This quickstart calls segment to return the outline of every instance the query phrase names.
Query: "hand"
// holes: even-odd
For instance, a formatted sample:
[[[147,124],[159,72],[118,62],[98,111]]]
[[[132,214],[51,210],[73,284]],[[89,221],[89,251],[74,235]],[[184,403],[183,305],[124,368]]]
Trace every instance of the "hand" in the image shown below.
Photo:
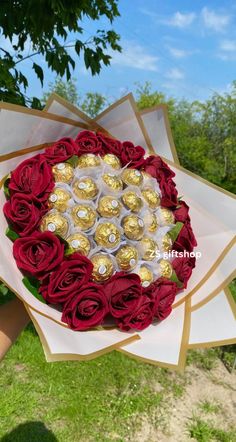
[[[0,361],[2,360],[7,352],[18,336],[28,323],[30,319],[26,310],[23,303],[17,297],[15,299],[1,306],[0,307]]]

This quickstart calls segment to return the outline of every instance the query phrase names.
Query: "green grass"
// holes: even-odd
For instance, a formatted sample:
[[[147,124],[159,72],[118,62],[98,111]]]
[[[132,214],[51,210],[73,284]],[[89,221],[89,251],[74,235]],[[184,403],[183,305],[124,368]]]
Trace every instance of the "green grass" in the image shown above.
[[[220,353],[220,352],[219,348],[209,348],[211,349],[199,350],[192,350],[188,352],[187,359],[187,363],[188,365],[193,364],[197,366],[199,368],[208,371],[214,368],[219,357]]]
[[[236,438],[236,431],[234,430],[225,431],[219,428],[217,428],[210,423],[200,419],[201,418],[194,417],[189,424],[188,428],[189,434],[192,438],[198,442],[235,442]]]
[[[21,442],[44,441],[51,442],[52,436],[51,431],[59,441],[73,442],[92,441],[126,441],[129,433],[133,431],[139,421],[138,417],[143,415],[150,416],[153,410],[157,411],[155,424],[159,425],[158,418],[165,404],[165,396],[169,393],[178,398],[183,392],[184,378],[169,371],[135,361],[121,354],[115,352],[88,362],[63,362],[50,364],[45,361],[41,345],[31,324],[9,352],[1,365],[0,372],[0,438],[4,436],[3,441]],[[28,437],[24,439],[24,432]],[[10,432],[11,436],[5,437]]]
[[[206,400],[199,404],[199,407],[204,413],[209,414],[216,414],[220,412],[221,410],[221,406],[219,404],[215,404]]]

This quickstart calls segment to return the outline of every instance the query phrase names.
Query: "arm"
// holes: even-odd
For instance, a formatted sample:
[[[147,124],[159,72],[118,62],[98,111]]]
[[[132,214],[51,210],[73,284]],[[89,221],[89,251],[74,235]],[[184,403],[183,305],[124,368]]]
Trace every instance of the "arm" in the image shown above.
[[[0,361],[2,360],[7,352],[18,336],[28,323],[30,320],[23,303],[17,298],[1,306],[0,307]]]

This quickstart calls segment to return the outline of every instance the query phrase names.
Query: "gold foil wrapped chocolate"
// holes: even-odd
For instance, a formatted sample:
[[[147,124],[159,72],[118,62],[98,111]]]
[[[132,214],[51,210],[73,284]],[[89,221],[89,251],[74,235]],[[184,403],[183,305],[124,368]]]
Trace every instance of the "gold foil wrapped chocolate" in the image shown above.
[[[144,231],[144,224],[143,220],[136,215],[132,214],[133,215],[128,215],[123,218],[122,221],[122,226],[124,230],[126,237],[132,240],[139,240],[143,237]]]
[[[93,208],[87,205],[79,204],[77,204],[72,208],[71,213],[72,219],[74,223],[74,225],[78,227],[82,230],[88,230],[93,227],[96,221],[96,216],[97,218],[96,212]]]
[[[151,261],[154,260],[157,255],[158,250],[158,246],[157,244],[152,238],[145,236],[141,241],[142,255],[142,259],[147,261]]]
[[[82,154],[78,159],[77,169],[78,168],[96,167],[99,166],[101,163],[100,158],[97,156],[91,153],[87,153],[89,154]]]
[[[76,196],[81,199],[86,199],[91,200],[95,198],[97,196],[98,192],[98,188],[95,182],[92,178],[88,177],[82,177],[84,178],[77,179],[73,184],[73,191]]]
[[[98,206],[97,210],[101,216],[106,218],[117,217],[120,215],[121,209],[121,204],[118,199],[117,199],[113,196],[104,196],[99,199]]]
[[[148,287],[153,281],[154,279],[152,271],[146,266],[144,265],[142,265],[137,272],[137,273],[140,277],[142,286],[144,287]]]
[[[174,215],[172,211],[166,208],[160,208],[158,212],[159,214],[160,220],[162,224],[162,225],[166,225],[173,224],[175,223],[175,219]]]
[[[161,248],[163,252],[167,252],[171,251],[172,247],[172,240],[168,233],[164,235],[161,242]]]
[[[121,238],[121,234],[119,230],[115,224],[110,222],[106,222],[104,223],[100,223],[96,229],[95,233],[94,238],[97,244],[98,245],[107,248],[113,248],[117,246],[120,242]]]
[[[100,253],[95,255],[91,258],[91,261],[93,265],[92,279],[97,282],[101,282],[105,281],[111,277],[114,271],[114,268],[112,260],[109,256],[110,255]]]
[[[158,264],[159,264],[159,270],[162,277],[166,278],[170,278],[171,276],[173,271],[171,263],[167,260],[163,259],[161,259]]]
[[[122,172],[122,178],[123,182],[127,185],[141,186],[141,185],[143,181],[143,177],[142,173],[139,170],[135,169],[131,169],[127,168]]]
[[[123,193],[122,197],[122,201],[126,208],[132,211],[133,212],[137,213],[142,209],[143,203],[141,198],[133,191],[127,191]]]
[[[150,217],[148,227],[148,231],[152,233],[153,233],[154,231],[155,233],[158,228],[158,221],[156,216],[154,213],[150,214]]]
[[[80,233],[75,233],[71,235],[65,240],[69,243],[70,248],[73,249],[74,252],[77,252],[85,256],[88,256],[89,252],[90,252],[91,246],[90,242],[86,236]]]
[[[64,238],[65,238],[68,232],[69,226],[67,218],[62,215],[62,214],[56,211],[47,214],[42,218],[40,226],[40,230],[43,232],[45,231],[49,231]]]
[[[119,159],[116,155],[112,154],[107,154],[102,157],[103,161],[110,166],[115,169],[119,169],[121,168],[121,164]]]
[[[158,193],[150,187],[147,187],[142,190],[142,194],[149,207],[152,209],[155,209],[159,207],[160,203],[160,197]]]
[[[52,167],[53,176],[55,181],[57,182],[61,182],[69,184],[72,180],[74,176],[74,170],[70,163],[58,163]]]
[[[121,191],[123,188],[123,183],[121,179],[117,176],[113,174],[109,173],[107,173],[102,176],[102,178],[103,180],[108,187],[114,191]]]
[[[71,197],[70,193],[66,190],[62,188],[58,187],[57,186],[49,196],[48,203],[49,208],[58,210],[60,212],[64,212],[66,211],[68,207],[68,203]]]
[[[116,254],[116,258],[118,266],[120,270],[129,271],[135,268],[137,264],[138,260],[138,253],[135,247],[134,247],[130,245],[125,245],[120,248]]]

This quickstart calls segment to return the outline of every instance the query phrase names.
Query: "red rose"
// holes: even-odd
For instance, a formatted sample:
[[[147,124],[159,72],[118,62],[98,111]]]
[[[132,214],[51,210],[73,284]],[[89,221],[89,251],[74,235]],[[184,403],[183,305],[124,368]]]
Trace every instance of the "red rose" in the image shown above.
[[[53,178],[52,171],[50,165],[48,164],[43,156],[39,154],[31,158],[24,161],[12,172],[9,184],[9,188],[12,195],[14,192],[18,192],[30,195],[37,198],[41,201],[46,201],[48,197],[48,193],[50,193],[53,188],[55,184]]]
[[[190,221],[190,218],[188,214],[189,210],[189,206],[183,201],[179,201],[178,204],[181,207],[176,208],[173,212],[173,213],[175,217],[176,222],[181,222]]]
[[[118,272],[112,276],[109,281],[105,284],[104,289],[106,295],[109,301],[109,305],[110,311],[113,317],[118,318],[122,317],[133,312],[139,303],[139,299],[142,293],[142,288],[140,279],[138,275],[132,273],[128,275],[124,272]]]
[[[121,162],[124,167],[127,164],[129,164],[129,167],[138,168],[142,166],[145,160],[144,159],[145,150],[140,146],[135,146],[132,142],[128,141],[126,141],[122,143],[122,148],[120,156]]]
[[[98,131],[97,136],[98,140],[102,143],[102,151],[105,155],[105,153],[110,153],[120,157],[122,147],[122,143],[119,140],[108,137],[99,132]]]
[[[140,296],[138,304],[135,309],[125,316],[120,318],[116,318],[116,322],[119,328],[124,331],[127,331],[131,329],[142,330],[148,327],[152,323],[154,315],[154,302],[148,297],[143,295]]]
[[[40,279],[46,276],[51,271],[56,269],[58,265],[62,262],[64,253],[64,245],[62,245],[57,237],[53,234],[49,232],[38,233],[38,232],[31,236],[17,239],[14,243],[13,248],[13,254],[18,268],[23,272]]]
[[[183,251],[185,250],[191,252],[193,249],[197,244],[197,242],[192,229],[191,225],[189,221],[187,221],[183,226],[176,240],[173,245],[173,250],[179,251]]]
[[[26,236],[30,234],[36,230],[43,215],[47,210],[46,206],[41,204],[37,198],[29,196],[30,195],[20,193],[16,193],[12,195],[11,199],[6,202],[3,208],[4,214],[13,230],[21,236]]]
[[[77,145],[73,139],[68,137],[65,137],[57,141],[51,146],[46,149],[44,155],[44,156],[49,164],[53,165],[65,161],[74,155],[77,151]]]
[[[161,192],[161,206],[169,208],[172,208],[178,204],[178,200],[177,198],[178,194],[175,183],[171,180],[166,181],[162,179],[159,184]]]
[[[162,180],[167,181],[175,176],[175,174],[165,162],[158,156],[150,155],[145,161],[144,166],[144,170],[153,177],[157,179],[158,183]]]
[[[74,253],[68,257],[68,259],[63,261],[59,266],[56,271],[52,272],[40,288],[40,291],[47,302],[54,304],[62,303],[73,297],[76,290],[82,285],[87,283],[92,274],[93,266],[90,260],[83,256],[78,253]]]
[[[184,283],[184,288],[188,287],[187,286],[187,283],[191,276],[192,272],[192,270],[195,266],[196,258],[194,257],[184,257],[182,258],[178,257],[173,260],[172,265],[173,268],[179,280]]]
[[[87,153],[100,154],[102,149],[102,144],[94,132],[85,130],[79,133],[75,141],[76,141],[77,147],[77,151],[78,155],[86,154]]]
[[[108,312],[108,301],[101,285],[90,283],[86,284],[88,285],[82,286],[76,290],[73,297],[72,297],[64,304],[62,316],[62,321],[68,324],[71,329],[76,330],[86,330],[90,328],[101,324]]]
[[[164,278],[160,278],[156,281],[146,289],[144,291],[144,295],[150,295],[151,294],[154,298],[155,302],[154,311],[154,316],[160,320],[164,320],[171,313],[172,309],[172,305],[174,301],[177,291],[177,287],[176,283]]]

